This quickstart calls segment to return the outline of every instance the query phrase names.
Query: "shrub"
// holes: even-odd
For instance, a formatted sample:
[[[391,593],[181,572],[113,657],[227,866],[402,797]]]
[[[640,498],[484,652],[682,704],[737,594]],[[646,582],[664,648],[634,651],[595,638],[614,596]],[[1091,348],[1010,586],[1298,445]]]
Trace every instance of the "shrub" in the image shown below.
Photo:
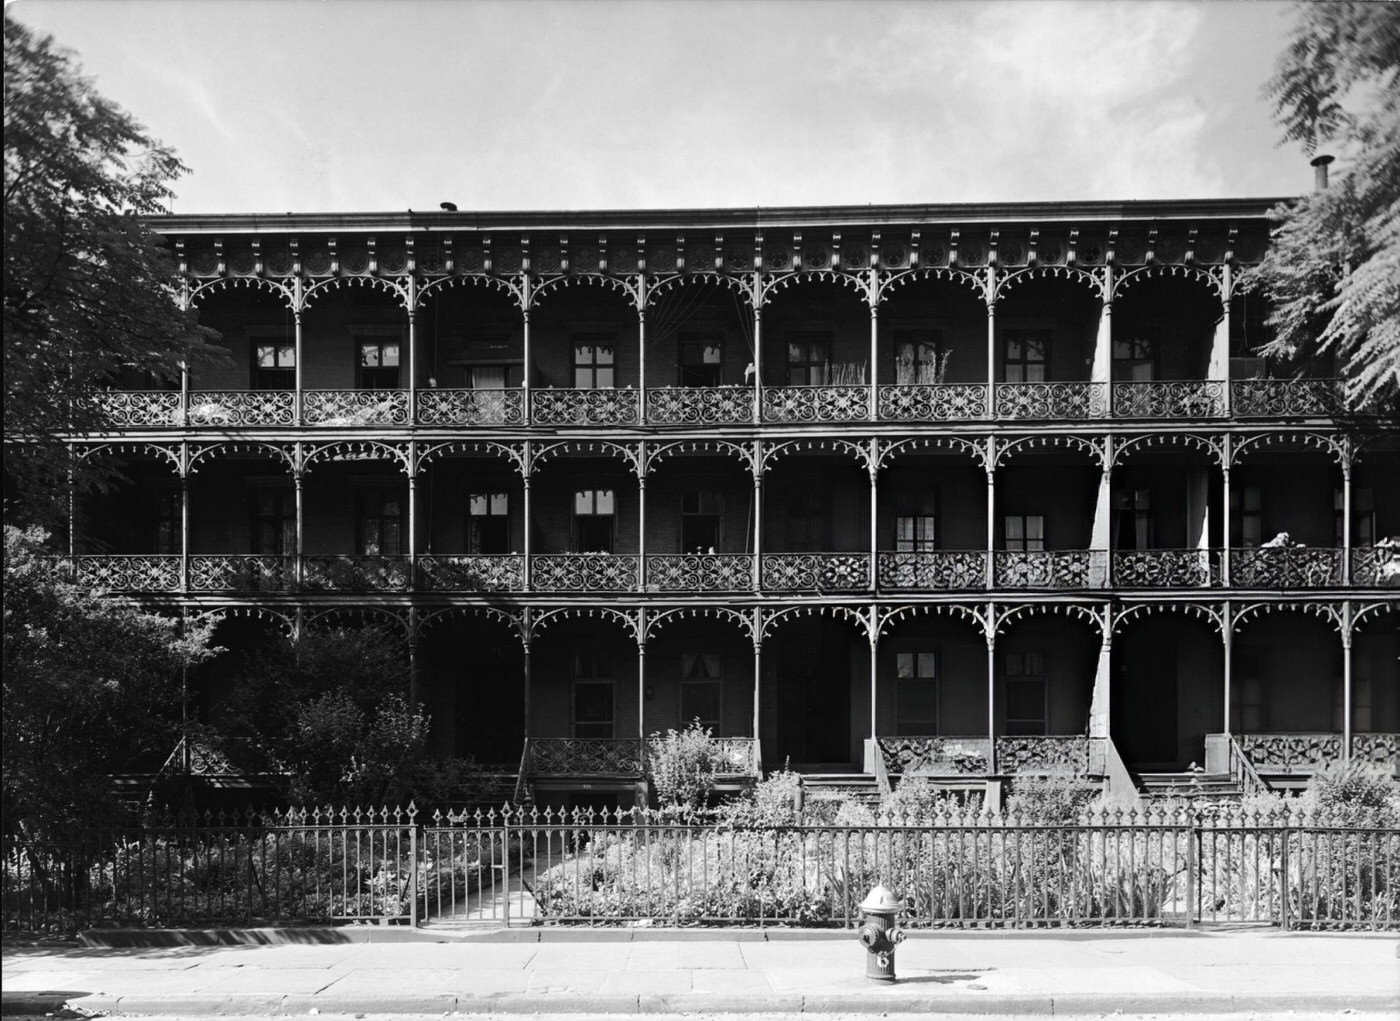
[[[717,773],[724,762],[724,757],[709,728],[702,727],[698,720],[682,731],[671,729],[664,734],[653,734],[649,740],[648,771],[661,807],[692,815],[707,806],[714,790]]]
[[[1306,811],[1323,813],[1340,825],[1375,827],[1400,825],[1400,786],[1386,767],[1361,762],[1337,763],[1326,764],[1313,775],[1300,801],[1300,807]]]

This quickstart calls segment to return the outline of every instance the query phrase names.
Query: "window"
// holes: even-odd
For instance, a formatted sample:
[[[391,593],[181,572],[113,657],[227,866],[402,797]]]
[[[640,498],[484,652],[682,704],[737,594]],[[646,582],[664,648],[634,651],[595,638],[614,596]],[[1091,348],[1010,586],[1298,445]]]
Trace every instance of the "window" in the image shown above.
[[[464,368],[463,383],[466,388],[476,390],[496,390],[508,388],[511,384],[511,366],[501,364],[497,365],[473,365]]]
[[[1042,735],[1046,733],[1046,713],[1047,675],[1045,659],[1041,652],[1007,652],[1005,660],[1006,699],[1006,734],[1011,735]]]
[[[252,507],[253,513],[251,546],[255,555],[290,556],[296,553],[296,520],[294,491],[284,484],[257,486],[253,492]]]
[[[1238,733],[1257,733],[1265,731],[1268,725],[1268,718],[1266,702],[1266,684],[1264,678],[1264,650],[1258,647],[1236,647],[1231,689],[1232,712]]]
[[[896,551],[901,552],[928,552],[936,549],[936,517],[931,514],[896,516]]]
[[[1047,378],[1046,367],[1050,333],[1046,331],[1010,330],[1004,336],[1004,378],[1006,382],[1044,382]]]
[[[1377,538],[1374,493],[1371,488],[1354,488],[1352,494],[1352,523],[1351,540],[1352,546],[1357,548],[1373,546]],[[1343,547],[1343,530],[1344,498],[1343,491],[1339,488],[1334,490],[1334,530],[1335,546]]]
[[[1009,551],[1045,551],[1044,515],[1034,514],[1013,514],[1004,516],[1004,527],[1005,549]]]
[[[680,711],[680,724],[688,727],[692,721],[698,720],[701,726],[711,729],[716,734],[720,733],[722,678],[722,661],[719,654],[710,652],[683,652],[681,656]]]
[[[404,534],[402,500],[396,489],[380,486],[359,488],[356,493],[356,553],[370,556],[398,556],[404,553]]]
[[[161,487],[151,491],[151,515],[153,552],[158,555],[176,555],[182,553],[182,524],[181,493],[177,489]]]
[[[938,682],[937,653],[933,651],[896,652],[896,711],[897,733],[902,736],[938,735]]]
[[[509,507],[508,493],[491,493],[479,492],[468,494],[467,537],[467,551],[473,554],[504,554],[510,552]]]
[[[943,382],[942,343],[942,332],[930,330],[897,330],[894,334],[895,368],[896,384],[934,384]]]
[[[616,503],[615,492],[610,489],[589,489],[576,491],[574,501],[574,527],[575,549],[579,552],[614,552]]]
[[[683,336],[679,343],[679,385],[685,387],[715,387],[721,384],[722,351],[721,340],[716,336]]]
[[[1116,489],[1113,494],[1114,513],[1113,526],[1114,535],[1113,541],[1115,549],[1132,550],[1143,550],[1151,548],[1152,539],[1151,534],[1150,501],[1149,489],[1144,488]]]
[[[722,515],[722,498],[720,494],[711,490],[692,489],[683,491],[681,495],[681,551],[687,553],[713,552],[718,548],[720,540],[720,526]]]
[[[595,650],[581,650],[574,653],[572,674],[573,686],[573,737],[578,738],[609,738],[613,737],[615,661],[608,653]]]
[[[830,363],[830,338],[828,334],[805,334],[793,335],[788,342],[787,385],[822,385],[828,382]]]
[[[1256,486],[1245,486],[1240,492],[1241,524],[1241,544],[1245,547],[1259,547],[1263,540],[1262,505],[1262,496],[1260,488]]]
[[[254,339],[252,355],[253,369],[252,387],[257,390],[290,390],[296,387],[296,348],[293,340],[275,339]]]
[[[574,387],[584,389],[609,389],[615,387],[615,361],[613,340],[612,336],[592,335],[574,337]]]
[[[400,339],[387,337],[363,338],[358,339],[358,386],[362,389],[398,389],[400,377]]]
[[[1152,381],[1155,377],[1156,330],[1141,330],[1127,337],[1115,337],[1113,341],[1113,357],[1115,365],[1114,379],[1127,381]]]

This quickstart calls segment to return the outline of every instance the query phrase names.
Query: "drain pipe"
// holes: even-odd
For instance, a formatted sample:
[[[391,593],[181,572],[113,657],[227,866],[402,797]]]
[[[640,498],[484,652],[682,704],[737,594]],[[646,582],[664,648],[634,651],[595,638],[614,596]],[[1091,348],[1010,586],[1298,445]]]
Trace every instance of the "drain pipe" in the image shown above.
[[[1314,192],[1321,192],[1327,190],[1329,185],[1329,166],[1334,160],[1334,156],[1323,154],[1311,159],[1311,165],[1314,169]]]

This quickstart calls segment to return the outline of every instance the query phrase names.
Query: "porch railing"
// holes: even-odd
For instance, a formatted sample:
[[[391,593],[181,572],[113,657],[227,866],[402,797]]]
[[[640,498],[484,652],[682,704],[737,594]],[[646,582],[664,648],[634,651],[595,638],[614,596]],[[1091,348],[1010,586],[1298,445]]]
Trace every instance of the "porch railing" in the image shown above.
[[[229,554],[213,555],[200,554],[189,557],[189,587],[191,591],[243,592],[248,591],[283,592],[292,590],[295,586],[295,557]]]
[[[865,553],[766,553],[761,556],[761,587],[768,591],[817,591],[826,592],[861,591],[870,589],[870,556]]]
[[[789,423],[821,423],[868,420],[870,415],[870,388],[864,385],[764,386],[761,397],[762,419],[766,422]]]
[[[873,824],[847,826],[683,824],[655,813],[521,810],[424,817],[412,810],[295,812],[243,820],[207,817],[182,823],[92,832],[79,841],[37,841],[6,833],[0,852],[4,884],[0,907],[6,932],[67,931],[97,925],[265,925],[310,921],[478,921],[504,925],[616,925],[620,923],[856,926],[864,893],[880,881],[900,900],[903,927],[934,928],[1099,925],[1192,926],[1202,921],[1263,923],[1290,928],[1400,928],[1400,828],[1357,828],[1328,815],[1219,808],[1212,812],[1095,810],[1068,825],[1019,816],[944,809],[924,818],[878,816]]]
[[[303,588],[310,591],[362,592],[367,591],[401,591],[409,588],[411,574],[409,561],[406,557],[362,555],[312,555],[303,557]]]
[[[629,425],[640,421],[640,399],[638,391],[630,389],[602,388],[587,389],[563,388],[544,388],[531,391],[531,418],[534,423],[544,425]]]
[[[222,391],[197,391],[190,394],[186,421],[192,426],[267,427],[286,427],[294,424],[296,416],[296,394],[291,390],[264,390],[242,391],[226,390]]]
[[[646,411],[648,422],[654,424],[679,425],[708,425],[739,424],[752,422],[754,414],[754,391],[752,387],[722,386],[718,387],[655,387],[647,390]]]
[[[441,554],[428,554],[417,557],[420,586],[427,591],[478,592],[515,592],[524,590],[525,556],[510,554],[495,555],[473,554],[451,555]]]
[[[1230,549],[1231,584],[1240,588],[1296,589],[1333,587],[1342,584],[1342,550],[1333,548],[1296,546]]]
[[[725,592],[751,590],[753,582],[753,556],[746,554],[654,554],[646,556],[646,580],[648,589],[661,592]]]
[[[1335,379],[1294,379],[1288,380],[1252,379],[1231,381],[1232,413],[1241,417],[1322,417],[1335,415],[1345,408],[1342,381]]]
[[[1351,582],[1356,585],[1382,587],[1400,587],[1400,549],[1392,546],[1378,547],[1357,548],[1351,551]]]
[[[995,584],[998,588],[1015,589],[1079,589],[1102,588],[1106,585],[1107,552],[1098,550],[1007,551],[999,550],[994,553]]]
[[[56,563],[60,572],[82,587],[113,592],[178,592],[182,584],[181,556],[177,555],[94,555],[58,559]]]
[[[940,550],[920,552],[880,552],[877,557],[878,580],[881,588],[891,590],[963,590],[984,588],[986,581],[986,550],[961,551]]]
[[[640,777],[644,771],[644,742],[639,738],[551,738],[533,737],[527,739],[527,754],[524,766],[529,777],[570,777],[591,776]]]
[[[1187,380],[1180,381],[1115,382],[1112,389],[1113,399],[1112,411],[1115,418],[1172,419],[1195,419],[1220,417],[1226,414],[1224,380]]]
[[[1268,732],[1234,735],[1240,752],[1258,772],[1269,774],[1296,774],[1307,775],[1341,758],[1343,735],[1339,733]],[[1386,766],[1400,778],[1400,734],[1388,732],[1369,732],[1352,734],[1352,758],[1375,765]]]
[[[1115,550],[1112,554],[1112,585],[1118,588],[1195,588],[1211,586],[1219,583],[1221,554],[1218,549],[1183,549]]]
[[[1090,741],[1086,734],[1075,735],[997,736],[996,741],[996,769],[1001,774],[1040,775],[1083,777],[1091,774]]]
[[[878,752],[887,773],[900,775],[985,777],[989,771],[991,747],[991,740],[984,736],[912,736],[890,737],[882,736],[875,739]]]
[[[303,390],[303,420],[307,425],[333,427],[404,426],[410,423],[408,390]]]
[[[1027,420],[1041,420],[1058,419],[1079,420],[1103,418],[1108,414],[1108,383],[1079,381],[1073,382],[1019,383],[995,383],[996,417],[1000,419]]]
[[[516,425],[524,423],[524,393],[517,389],[425,389],[416,392],[416,419],[419,424],[430,426]]]
[[[635,591],[639,584],[640,559],[637,555],[592,553],[534,554],[530,560],[531,581],[534,590],[568,592]]]
[[[942,421],[969,421],[985,419],[987,413],[986,384],[961,384],[908,384],[882,385],[877,388],[878,413],[880,420],[925,422]]]

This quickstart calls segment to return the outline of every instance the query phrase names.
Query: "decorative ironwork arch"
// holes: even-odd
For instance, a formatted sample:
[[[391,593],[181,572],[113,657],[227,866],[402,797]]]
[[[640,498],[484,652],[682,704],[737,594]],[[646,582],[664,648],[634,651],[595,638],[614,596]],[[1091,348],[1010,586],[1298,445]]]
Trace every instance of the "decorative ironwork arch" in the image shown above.
[[[1028,436],[1004,441],[997,444],[995,453],[994,467],[1002,467],[1013,454],[1019,451],[1063,446],[1077,449],[1087,454],[1098,467],[1105,468],[1107,459],[1106,442],[1102,439],[1092,439],[1074,435],[1061,434]]]
[[[524,446],[485,440],[453,440],[429,444],[418,450],[414,464],[415,473],[420,472],[426,467],[443,456],[458,453],[487,453],[501,458],[508,462],[517,473],[523,476],[525,471],[525,461]]]
[[[1172,263],[1147,265],[1130,270],[1115,278],[1112,287],[1112,297],[1116,300],[1122,293],[1139,281],[1150,278],[1166,278],[1179,277],[1189,282],[1205,284],[1215,298],[1219,301],[1229,300],[1224,287],[1223,274],[1219,270],[1196,265]]]
[[[536,285],[529,294],[529,308],[535,308],[542,299],[572,286],[593,286],[620,293],[625,296],[634,311],[644,308],[644,299],[640,288],[634,283],[616,276],[594,273],[581,273],[553,277]]]
[[[266,289],[285,303],[288,310],[294,313],[298,311],[295,292],[285,285],[263,277],[249,276],[219,278],[195,285],[188,293],[187,306],[193,307],[202,297],[239,286],[254,289]]]
[[[416,637],[420,637],[453,617],[481,617],[504,626],[524,645],[526,638],[526,632],[523,614],[518,615],[492,606],[451,606],[433,610],[419,617],[416,624]]]
[[[365,286],[386,291],[390,296],[396,299],[405,312],[412,312],[414,296],[411,290],[387,279],[379,277],[358,275],[354,276],[333,277],[319,282],[303,291],[301,310],[309,308],[312,303],[324,293],[338,289],[342,286]]]
[[[704,607],[682,607],[648,613],[644,637],[649,640],[670,623],[686,619],[712,618],[737,624],[745,636],[752,642],[756,636],[751,614],[725,607],[708,606]]]
[[[737,458],[752,474],[757,471],[753,449],[748,445],[726,440],[681,440],[648,448],[642,474],[649,474],[662,463],[676,456],[711,453],[723,456],[731,456]]]
[[[571,606],[546,610],[533,618],[528,627],[528,639],[533,640],[554,623],[560,620],[598,616],[602,619],[610,620],[620,625],[639,646],[645,639],[643,628],[643,611],[639,609],[624,610],[603,606]]]
[[[492,275],[472,273],[443,277],[423,282],[419,287],[417,293],[417,307],[421,307],[425,300],[439,297],[442,292],[460,286],[473,286],[495,291],[505,294],[515,306],[518,311],[524,311],[526,307],[526,299],[522,288],[506,279]]]
[[[1365,625],[1377,618],[1392,614],[1400,613],[1400,600],[1388,600],[1367,604],[1353,611],[1351,617],[1351,630],[1353,634]]]
[[[136,441],[124,442],[118,441],[87,444],[75,444],[71,448],[75,458],[82,461],[105,452],[120,456],[148,456],[155,460],[167,463],[177,475],[183,475],[185,470],[184,456],[178,444],[165,445],[153,442]]]
[[[529,461],[528,470],[532,474],[549,461],[558,456],[569,453],[584,453],[620,457],[636,477],[640,477],[642,470],[640,460],[640,449],[637,445],[619,443],[603,440],[569,440],[546,445],[533,450]]]
[[[879,468],[888,467],[897,455],[923,449],[944,448],[951,451],[970,455],[977,465],[985,470],[987,466],[987,451],[985,443],[956,436],[947,435],[912,438],[882,443],[879,450]]]
[[[207,612],[221,614],[227,619],[240,617],[252,619],[259,618],[268,620],[288,639],[294,638],[296,631],[296,619],[294,613],[285,613],[265,606],[253,605],[235,605],[229,604],[210,607]]]
[[[829,269],[804,269],[777,273],[763,273],[757,292],[757,307],[766,307],[778,293],[794,286],[812,283],[834,283],[851,289],[869,306],[876,301],[863,272],[860,277],[848,272]]]
[[[1106,289],[1105,281],[1100,275],[1074,266],[1050,265],[1021,268],[996,278],[993,299],[999,302],[1004,300],[1009,292],[1022,283],[1037,279],[1063,279],[1070,283],[1086,285],[1100,301],[1104,300]]]
[[[724,273],[712,271],[697,272],[688,270],[687,273],[656,279],[647,290],[645,297],[645,307],[652,307],[659,299],[686,287],[701,285],[718,285],[741,296],[748,304],[751,311],[755,305],[754,291],[747,275],[743,278]]]
[[[309,471],[316,462],[328,461],[390,460],[397,463],[404,474],[411,474],[413,468],[410,445],[406,443],[393,444],[375,440],[341,440],[318,444],[308,444],[303,450],[302,471]]]
[[[1107,606],[1089,606],[1077,603],[1029,603],[996,610],[993,617],[993,628],[996,635],[1000,636],[1005,633],[1007,625],[1022,619],[1038,615],[1059,614],[1089,622],[1102,639],[1106,625],[1104,618],[1109,611]]]
[[[922,280],[930,280],[949,283],[957,287],[965,286],[972,290],[976,298],[985,304],[987,297],[986,279],[984,275],[960,269],[939,267],[921,267],[897,271],[878,280],[877,301],[882,303],[889,299],[893,292],[909,284]]]
[[[978,606],[956,603],[924,603],[906,605],[883,610],[878,613],[876,631],[881,638],[887,636],[893,627],[917,616],[944,616],[957,618],[973,625],[982,637],[986,637],[988,622],[984,610]]]
[[[859,631],[869,640],[871,624],[866,609],[836,604],[798,606],[777,610],[765,610],[761,611],[758,640],[762,641],[772,637],[778,626],[787,621],[803,617],[824,616],[841,619],[855,624]]]
[[[1316,617],[1327,623],[1340,635],[1344,628],[1343,614],[1338,608],[1328,603],[1318,602],[1290,601],[1292,602],[1260,602],[1249,604],[1234,610],[1230,622],[1233,631],[1238,631],[1243,624],[1247,624],[1267,614],[1279,612],[1297,612]]]
[[[1218,634],[1222,634],[1225,626],[1225,617],[1223,612],[1205,604],[1193,602],[1167,602],[1163,603],[1140,603],[1124,607],[1112,616],[1111,634],[1118,635],[1125,625],[1138,618],[1152,615],[1156,611],[1178,613],[1206,621]]]
[[[1211,437],[1188,433],[1154,433],[1117,439],[1113,447],[1112,466],[1116,466],[1125,461],[1128,455],[1136,451],[1148,450],[1155,447],[1180,446],[1190,447],[1207,454],[1218,468],[1224,466],[1226,454],[1222,437]]]
[[[828,438],[783,441],[767,445],[762,449],[760,471],[767,472],[781,457],[804,450],[828,450],[834,453],[851,455],[864,469],[869,470],[871,466],[869,446],[854,442]]]
[[[1326,433],[1299,430],[1277,431],[1246,437],[1235,443],[1231,452],[1230,465],[1238,464],[1246,453],[1287,442],[1294,442],[1313,447],[1326,454],[1339,466],[1346,466],[1348,453],[1345,440]]]
[[[255,454],[264,454],[271,459],[282,462],[291,474],[297,471],[297,452],[294,444],[253,440],[241,441],[230,440],[216,442],[190,447],[186,467],[188,473],[195,473],[203,462],[210,461],[222,454],[242,455]]]
[[[354,617],[366,618],[382,622],[406,641],[411,637],[411,629],[408,615],[386,607],[361,605],[331,607],[306,613],[304,624],[308,627],[332,624],[336,621]]]

